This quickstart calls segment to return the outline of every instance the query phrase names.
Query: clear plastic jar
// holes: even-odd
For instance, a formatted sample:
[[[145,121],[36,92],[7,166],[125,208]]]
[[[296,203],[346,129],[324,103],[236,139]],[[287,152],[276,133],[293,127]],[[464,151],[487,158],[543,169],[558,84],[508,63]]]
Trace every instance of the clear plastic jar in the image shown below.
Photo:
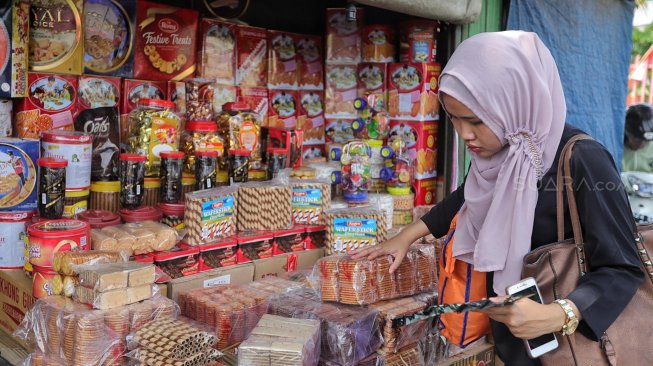
[[[182,203],[160,203],[157,207],[162,213],[163,215],[160,222],[169,226],[179,231],[185,228],[184,221],[185,205]]]
[[[113,212],[117,212],[120,207],[120,181],[100,181],[91,183],[89,208],[92,210],[103,210]]]
[[[354,106],[358,113],[358,118],[352,122],[352,128],[356,138],[365,139],[373,139],[381,141],[388,137],[390,117],[385,109],[384,100],[374,93],[370,93],[363,98],[357,98],[354,102]]]
[[[241,149],[237,149],[235,150],[229,150],[229,173],[231,181],[236,183],[247,182],[248,178],[250,151]]]
[[[145,164],[147,159],[145,156],[136,154],[125,154],[120,155],[120,176],[121,182],[120,201],[122,208],[133,209],[139,207],[143,201],[144,189],[144,180]]]
[[[224,155],[224,139],[218,133],[218,127],[215,121],[189,121],[186,125],[181,137],[181,150],[186,154],[184,164],[184,172],[188,174],[195,174],[195,151],[206,151],[213,150],[218,152],[219,159]]]
[[[370,164],[370,148],[368,144],[362,141],[354,141],[344,145],[343,149],[333,148],[331,153],[333,160],[339,160],[341,163],[341,170],[334,172],[332,178],[334,183],[340,183],[344,199],[349,202],[366,202],[371,183]]]
[[[38,209],[40,218],[54,219],[58,219],[62,217],[64,210],[64,205],[66,181],[66,168],[68,164],[67,160],[49,157],[38,159],[37,163],[39,167],[39,191]]]
[[[215,151],[197,151],[195,154],[196,161],[195,176],[197,190],[201,190],[213,188],[216,186],[217,178],[216,179],[218,153]]]
[[[415,173],[414,160],[406,151],[406,146],[402,139],[393,139],[388,145],[383,147],[381,151],[381,156],[385,159],[385,166],[380,172],[380,178],[386,182],[388,194],[396,195],[406,195],[411,193],[411,187],[413,186]]]
[[[170,101],[151,99],[140,99],[137,104],[137,108],[130,113],[128,118],[129,134],[127,141],[127,152],[146,156],[145,173],[147,177],[158,177],[159,173],[160,157],[161,152],[166,151],[177,150],[179,139],[179,130],[181,126],[181,118],[174,112],[175,104]]]
[[[218,118],[218,125],[219,133],[227,139],[227,145],[228,149],[243,150],[248,150],[251,154],[249,161],[249,169],[261,169],[262,152],[261,149],[261,126],[258,114],[253,111],[251,107],[246,103],[240,101],[224,104],[222,112]]]
[[[161,184],[159,201],[163,203],[175,203],[181,200],[182,172],[184,157],[184,153],[179,151],[161,152],[161,165],[160,180]]]

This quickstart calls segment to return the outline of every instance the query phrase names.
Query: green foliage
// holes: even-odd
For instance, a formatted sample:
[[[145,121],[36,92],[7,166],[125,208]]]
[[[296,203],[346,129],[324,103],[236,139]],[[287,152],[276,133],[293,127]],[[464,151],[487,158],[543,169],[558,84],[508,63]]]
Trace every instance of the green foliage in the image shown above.
[[[631,53],[631,59],[634,61],[636,55],[644,56],[643,55],[649,48],[653,43],[653,24],[650,24],[641,29],[633,28],[633,45]]]

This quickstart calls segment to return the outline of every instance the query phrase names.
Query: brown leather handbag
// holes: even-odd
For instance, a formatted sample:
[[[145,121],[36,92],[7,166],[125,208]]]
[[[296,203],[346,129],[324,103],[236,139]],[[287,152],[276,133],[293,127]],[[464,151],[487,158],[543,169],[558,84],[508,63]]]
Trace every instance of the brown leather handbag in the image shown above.
[[[653,225],[637,226],[635,236],[641,262],[641,267],[646,275],[645,280],[624,310],[604,334],[599,342],[592,341],[579,332],[564,337],[558,334],[559,348],[540,357],[543,366],[585,365],[589,366],[606,365],[653,365],[653,267],[649,253],[653,253]],[[550,303],[556,299],[564,299],[576,288],[579,278],[587,272],[582,231],[572,187],[570,161],[574,143],[579,140],[590,139],[588,135],[576,135],[564,145],[557,173],[557,228],[559,241],[536,249],[525,256],[522,276],[535,278],[541,292],[544,303]],[[563,184],[566,191],[573,230],[573,239],[564,240],[564,225]]]

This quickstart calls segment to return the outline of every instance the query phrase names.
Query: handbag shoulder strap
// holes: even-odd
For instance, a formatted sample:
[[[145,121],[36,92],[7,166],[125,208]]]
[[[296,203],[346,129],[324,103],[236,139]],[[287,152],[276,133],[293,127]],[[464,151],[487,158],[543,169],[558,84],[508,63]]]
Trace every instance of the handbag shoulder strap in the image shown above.
[[[571,170],[570,165],[573,147],[577,141],[592,139],[588,134],[578,134],[569,139],[561,151],[557,169],[556,195],[557,221],[558,241],[565,241],[564,232],[565,234],[564,223],[564,211],[563,188],[566,191],[575,245],[582,245],[583,241],[582,231],[572,184]]]

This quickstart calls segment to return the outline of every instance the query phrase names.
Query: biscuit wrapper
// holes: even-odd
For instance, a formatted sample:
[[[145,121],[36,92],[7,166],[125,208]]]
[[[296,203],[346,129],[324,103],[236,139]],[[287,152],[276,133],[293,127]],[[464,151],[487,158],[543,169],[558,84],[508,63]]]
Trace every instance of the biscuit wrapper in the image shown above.
[[[315,180],[297,180],[293,179],[290,184],[292,191],[292,210],[293,220],[295,224],[310,225],[322,225],[326,224],[325,211],[331,206],[331,184]]]
[[[262,366],[270,366],[289,363],[302,366],[317,365],[320,356],[320,324],[319,320],[303,319],[291,319],[265,314],[252,333],[238,348],[238,362],[243,365]]]
[[[302,284],[272,277],[245,285],[235,286],[228,285],[205,288],[183,292],[179,294],[178,301],[183,316],[206,324],[213,329],[218,338],[217,349],[224,349],[245,340],[260,319],[262,315],[266,313],[268,306],[268,299],[272,296],[299,288]]]
[[[75,266],[75,271],[79,273],[79,285],[97,292],[104,292],[116,289],[131,287],[139,287],[145,285],[151,285],[156,281],[155,266],[150,264],[135,262],[124,263]]]
[[[400,317],[414,314],[423,310],[427,307],[427,303],[415,299],[411,297],[401,298],[385,301],[370,305],[370,307],[379,311],[380,324],[383,334],[383,346],[380,352],[387,353],[396,353],[406,346],[412,345],[425,338],[429,329],[433,326],[433,319],[424,319],[415,323],[402,326],[393,325],[393,320]]]
[[[387,236],[386,214],[369,206],[361,206],[363,207],[351,208],[334,209],[326,211],[327,237],[327,254],[331,254],[340,253],[368,246],[376,246],[385,240]]]
[[[318,260],[314,267],[312,277],[312,287],[316,289],[323,301],[334,301],[347,304],[362,305],[372,304],[381,300],[386,300],[428,292],[434,292],[437,288],[437,265],[434,246],[427,244],[414,244],[410,249],[399,267],[393,274],[388,273],[393,257],[383,256],[370,261],[366,260],[354,261],[348,256],[343,254],[330,256]]]
[[[101,241],[96,245],[99,247],[110,247],[114,245],[117,250],[125,251],[130,256],[134,254],[143,254],[158,251],[165,251],[173,248],[177,241],[177,234],[176,230],[164,224],[152,221],[142,221],[107,227],[95,232],[91,239],[92,241],[91,246],[96,246],[94,239]],[[109,239],[115,239],[115,244]]]
[[[110,263],[126,262],[129,260],[129,256],[127,252],[107,251],[75,251],[57,252],[54,257],[53,267],[55,271],[68,276],[75,276],[79,274],[76,272],[75,267],[81,265],[92,265]]]
[[[382,340],[379,326],[378,311],[370,308],[329,303],[322,303],[317,295],[309,291],[300,289],[275,296],[271,299],[268,312],[271,314],[300,319],[318,319],[321,324],[321,359],[326,360],[340,366],[348,366],[359,365],[359,362],[382,345]]]

